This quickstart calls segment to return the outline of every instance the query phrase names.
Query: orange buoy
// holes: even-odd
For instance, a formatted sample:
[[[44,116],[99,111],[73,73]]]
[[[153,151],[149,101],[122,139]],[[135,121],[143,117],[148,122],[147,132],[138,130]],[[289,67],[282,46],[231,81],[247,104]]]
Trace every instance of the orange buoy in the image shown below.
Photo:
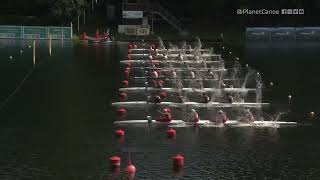
[[[128,87],[129,82],[127,81],[129,80],[123,80],[122,83],[123,88],[124,87]]]
[[[109,158],[109,160],[111,167],[119,167],[121,163],[121,158],[117,156],[113,156]]]
[[[124,131],[120,129],[118,130],[116,130],[115,133],[116,137],[121,137],[125,135],[125,131]]]
[[[122,116],[126,114],[127,112],[127,110],[123,108],[118,108],[116,111],[118,116]]]
[[[184,157],[179,154],[173,157],[172,158],[173,162],[173,166],[176,167],[180,167],[184,166]]]
[[[172,129],[170,129],[166,131],[167,137],[171,138],[176,136],[176,130],[175,130],[171,128]]]

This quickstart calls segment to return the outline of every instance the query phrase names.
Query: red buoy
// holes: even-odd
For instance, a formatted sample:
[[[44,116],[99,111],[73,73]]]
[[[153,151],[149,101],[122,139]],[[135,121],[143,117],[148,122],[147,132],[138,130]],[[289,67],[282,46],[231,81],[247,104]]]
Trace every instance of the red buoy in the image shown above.
[[[172,129],[170,129],[166,131],[167,137],[171,138],[176,136],[176,131],[175,130],[171,128]]]
[[[127,56],[128,61],[129,60],[131,60],[131,55],[129,53]]]
[[[184,157],[178,154],[179,155],[177,155],[173,157],[172,158],[173,162],[173,166],[176,167],[180,167],[184,166]]]
[[[115,135],[118,137],[121,137],[125,135],[125,131],[124,131],[120,129],[115,131]]]
[[[121,158],[117,156],[113,156],[109,158],[110,164],[112,167],[116,167],[120,166],[121,162]]]
[[[119,97],[120,101],[123,102],[127,100],[127,93],[123,92],[120,92]]]
[[[125,79],[128,79],[129,77],[130,71],[126,70],[125,69],[124,74]]]
[[[128,48],[128,49],[132,49],[132,47],[133,47],[131,43],[129,43]]]
[[[123,88],[124,87],[128,87],[128,82],[129,84],[128,80],[123,80],[122,83]]]
[[[127,112],[127,110],[123,108],[120,108],[116,110],[118,116],[122,116],[126,114]]]
[[[134,165],[130,164],[126,167],[125,172],[128,174],[134,174],[136,171],[136,169]]]
[[[131,54],[132,52],[132,50],[130,49],[128,49],[128,54]]]
[[[126,63],[125,66],[125,68],[130,68],[131,66],[131,64],[130,63]]]

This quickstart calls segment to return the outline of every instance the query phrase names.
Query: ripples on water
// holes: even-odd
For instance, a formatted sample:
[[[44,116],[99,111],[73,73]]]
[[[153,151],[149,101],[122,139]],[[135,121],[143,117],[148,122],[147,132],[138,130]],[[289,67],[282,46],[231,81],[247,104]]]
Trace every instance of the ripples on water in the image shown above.
[[[146,127],[122,127],[126,132],[125,141],[119,144],[112,134],[119,127],[113,127],[112,123],[115,119],[109,107],[105,103],[115,99],[119,78],[113,74],[119,73],[114,59],[121,59],[126,51],[125,47],[120,49],[112,47],[70,47],[66,50],[57,48],[53,52],[53,57],[36,72],[28,83],[8,105],[5,112],[1,114],[0,143],[0,179],[49,179],[58,180],[67,179],[124,179],[124,170],[126,163],[126,152],[130,150],[132,161],[137,169],[135,179],[264,179],[315,179],[320,177],[320,135],[317,127],[272,128],[232,127],[228,128],[195,128],[189,127],[177,128],[177,137],[173,139],[167,139],[165,133],[166,128],[153,126],[149,133]],[[122,163],[120,174],[116,176],[110,172],[107,158],[113,155],[121,155]],[[173,173],[171,157],[180,152],[185,158],[185,166],[183,172]],[[9,47],[0,44],[1,54],[9,55],[8,51],[17,52]],[[6,95],[11,88],[1,90],[1,97]],[[2,78],[11,76],[15,71],[6,72]],[[47,53],[47,48],[42,48],[41,53],[43,58]],[[26,51],[25,58],[20,59],[29,62],[27,58],[31,53]],[[10,85],[14,86],[17,78],[13,78]],[[19,51],[20,45],[15,50]],[[2,59],[2,63],[7,61]]]
[[[126,142],[120,147],[131,147],[133,160],[137,168],[136,178],[163,179],[174,179],[175,175],[173,175],[171,157],[178,153],[182,153],[185,157],[185,166],[183,169],[183,175],[179,179],[266,179],[306,179],[320,177],[319,162],[315,161],[320,155],[314,152],[319,152],[320,146],[315,137],[311,138],[312,134],[316,135],[312,128],[308,127],[290,128],[235,128],[181,128],[177,129],[177,137],[173,140],[169,140],[165,138],[165,129],[153,129],[149,135],[144,128],[126,128]],[[312,130],[307,134],[304,132]]]

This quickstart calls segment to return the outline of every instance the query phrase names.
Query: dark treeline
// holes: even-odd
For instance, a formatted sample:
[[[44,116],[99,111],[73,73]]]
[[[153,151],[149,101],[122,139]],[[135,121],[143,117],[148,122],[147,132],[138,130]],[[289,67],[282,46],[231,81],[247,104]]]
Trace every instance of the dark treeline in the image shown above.
[[[186,24],[206,24],[211,23],[222,26],[228,25],[245,26],[309,26],[320,25],[320,0],[236,0],[186,0],[182,1],[178,0],[157,0],[174,15],[180,19]],[[47,16],[59,18],[66,20],[74,19],[85,6],[90,6],[91,0],[28,0],[24,1],[18,0],[1,0],[0,13],[2,15],[37,16]],[[293,8],[305,8],[305,15],[250,15],[240,16],[235,13],[238,8],[242,8],[257,9],[261,8],[270,9]],[[113,4],[120,7],[122,0],[97,0],[100,1],[104,1],[104,5]],[[101,8],[102,12],[106,10],[106,8]],[[118,17],[120,18],[120,13],[118,13]]]

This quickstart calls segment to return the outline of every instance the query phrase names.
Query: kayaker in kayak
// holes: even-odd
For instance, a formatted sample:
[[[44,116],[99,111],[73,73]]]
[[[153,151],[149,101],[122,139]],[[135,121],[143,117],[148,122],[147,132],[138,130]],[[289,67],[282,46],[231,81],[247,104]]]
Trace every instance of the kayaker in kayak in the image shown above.
[[[162,100],[160,96],[159,95],[155,95],[154,98],[154,103],[156,104],[160,104]]]
[[[210,97],[206,94],[208,93],[204,93],[202,94],[203,98],[203,103],[209,103],[210,101]]]
[[[253,123],[254,122],[254,118],[253,113],[249,110],[251,109],[246,109],[245,111],[245,115],[244,116],[240,121],[240,122],[247,123]]]
[[[226,115],[226,113],[221,110],[219,110],[217,115],[216,118],[216,123],[221,124],[221,123],[225,124],[226,123],[228,119]]]
[[[161,113],[161,115],[159,119],[158,120],[158,121],[163,122],[171,122],[172,119],[171,114],[171,110],[167,108],[165,108]]]
[[[191,109],[190,120],[191,122],[196,123],[200,121],[200,118],[196,110],[195,109]]]

